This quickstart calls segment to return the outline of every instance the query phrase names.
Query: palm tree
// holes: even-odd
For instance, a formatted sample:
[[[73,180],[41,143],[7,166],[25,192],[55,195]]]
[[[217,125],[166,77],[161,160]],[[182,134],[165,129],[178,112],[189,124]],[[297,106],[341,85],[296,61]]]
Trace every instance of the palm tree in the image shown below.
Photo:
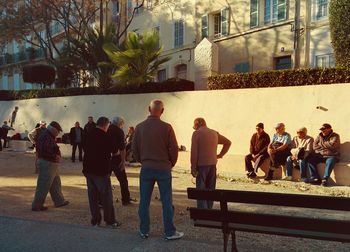
[[[158,32],[154,31],[152,32],[147,32],[141,35],[134,32],[129,33],[124,44],[125,50],[120,50],[112,43],[106,43],[103,48],[109,58],[115,66],[116,70],[112,77],[118,79],[119,83],[130,85],[139,85],[146,82],[153,81],[158,69],[160,65],[170,60],[169,56],[160,58],[163,49],[159,45],[159,36]]]

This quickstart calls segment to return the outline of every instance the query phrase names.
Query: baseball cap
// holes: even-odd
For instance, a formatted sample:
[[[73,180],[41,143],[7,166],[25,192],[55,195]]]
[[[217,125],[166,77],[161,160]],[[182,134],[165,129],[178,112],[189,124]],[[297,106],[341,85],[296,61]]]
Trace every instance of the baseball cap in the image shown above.
[[[62,132],[62,129],[59,123],[55,121],[52,121],[49,125],[55,128],[60,132]]]
[[[330,124],[326,123],[325,122],[319,130],[331,129],[332,127]]]
[[[259,123],[255,126],[258,128],[264,129],[264,124],[263,123]]]
[[[277,123],[275,127],[275,129],[282,128],[280,127],[285,127],[284,123]]]

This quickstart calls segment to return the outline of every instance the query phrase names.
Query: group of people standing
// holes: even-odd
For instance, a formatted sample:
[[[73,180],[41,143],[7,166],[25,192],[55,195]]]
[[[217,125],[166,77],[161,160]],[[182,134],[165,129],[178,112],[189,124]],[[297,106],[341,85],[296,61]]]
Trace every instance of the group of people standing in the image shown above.
[[[331,173],[335,165],[340,160],[340,138],[338,134],[334,132],[331,125],[327,123],[323,124],[320,129],[320,133],[314,140],[311,136],[307,135],[307,130],[304,126],[297,130],[297,135],[292,139],[289,133],[285,132],[285,125],[279,122],[275,127],[276,132],[273,136],[271,142],[269,135],[265,132],[263,123],[256,124],[256,132],[252,137],[250,143],[250,152],[245,158],[245,167],[248,178],[255,178],[258,169],[266,159],[270,158],[270,166],[265,180],[272,180],[274,177],[274,171],[284,165],[286,165],[286,175],[281,179],[288,180],[292,180],[292,174],[293,168],[300,169],[300,180],[307,183],[320,184],[324,186],[328,186]],[[325,163],[325,172],[321,178],[316,166],[320,163]],[[254,168],[252,164],[254,162]],[[308,172],[310,176],[308,178]]]

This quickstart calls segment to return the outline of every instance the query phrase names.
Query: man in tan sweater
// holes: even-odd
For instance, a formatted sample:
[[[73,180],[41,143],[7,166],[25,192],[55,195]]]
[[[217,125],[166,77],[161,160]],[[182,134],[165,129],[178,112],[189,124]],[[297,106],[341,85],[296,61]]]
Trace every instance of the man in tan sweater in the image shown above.
[[[226,154],[229,149],[231,145],[231,141],[221,135],[217,132],[213,130],[208,128],[204,119],[202,118],[196,118],[194,121],[194,131],[192,136],[191,155],[191,170],[192,176],[196,178],[196,189],[205,189],[214,190],[216,185],[216,169],[217,159],[222,158]],[[211,209],[213,206],[213,201],[197,200],[197,208],[207,208]],[[219,154],[217,154],[217,145],[222,143],[223,147]]]
[[[147,119],[136,126],[132,146],[134,158],[142,164],[140,175],[140,203],[139,207],[140,229],[140,236],[145,239],[149,236],[150,217],[149,216],[149,207],[155,182],[158,184],[163,210],[163,221],[165,233],[165,239],[170,240],[179,239],[185,234],[181,232],[177,232],[173,222],[174,211],[172,203],[172,177],[171,173],[172,167],[176,164],[178,156],[178,146],[174,131],[171,125],[161,120],[160,118],[164,110],[163,102],[159,100],[153,100],[149,107],[150,116]]]

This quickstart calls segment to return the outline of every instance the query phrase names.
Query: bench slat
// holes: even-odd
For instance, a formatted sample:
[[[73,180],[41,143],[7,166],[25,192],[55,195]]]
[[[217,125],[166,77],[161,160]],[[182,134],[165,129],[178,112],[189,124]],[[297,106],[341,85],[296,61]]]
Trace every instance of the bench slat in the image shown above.
[[[201,200],[220,201],[254,204],[269,205],[273,205],[294,207],[313,208],[322,209],[337,210],[350,211],[350,198],[342,197],[335,197],[311,195],[295,194],[275,193],[250,191],[228,190],[216,190],[212,191],[206,190],[201,190],[194,188],[187,188],[188,198],[191,199]]]
[[[343,234],[350,235],[350,220],[327,219],[313,218],[302,216],[287,216],[272,214],[248,212],[234,211],[228,211],[225,218],[220,210],[207,209],[189,208],[191,220],[202,220],[233,223],[236,224],[243,224],[259,226],[268,226],[276,228],[283,228],[310,231]]]
[[[229,229],[237,231],[248,232],[268,234],[281,235],[286,236],[299,237],[322,240],[329,240],[343,242],[350,242],[350,235],[346,234],[337,234],[324,232],[310,231],[299,230],[295,229],[279,228],[267,226],[259,226],[253,225],[239,224],[231,223],[229,225]],[[221,222],[209,221],[199,220],[194,221],[194,226],[198,227],[213,228],[221,229],[222,227]]]

